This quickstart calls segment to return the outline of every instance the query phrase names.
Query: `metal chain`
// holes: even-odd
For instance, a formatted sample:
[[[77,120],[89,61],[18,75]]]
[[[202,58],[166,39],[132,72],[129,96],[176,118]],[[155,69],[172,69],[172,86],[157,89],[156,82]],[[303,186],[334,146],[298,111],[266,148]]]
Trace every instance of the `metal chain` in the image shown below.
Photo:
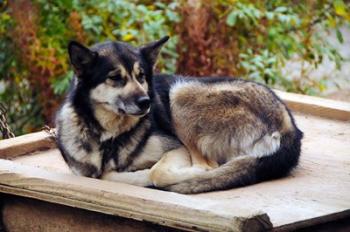
[[[7,122],[7,120],[6,115],[7,111],[5,107],[1,102],[0,105],[0,131],[4,139],[11,138],[15,137],[14,133],[11,130]]]
[[[50,126],[46,125],[41,129],[43,130],[50,135],[50,139],[53,141],[56,141],[57,137],[57,133],[55,128],[51,128]]]

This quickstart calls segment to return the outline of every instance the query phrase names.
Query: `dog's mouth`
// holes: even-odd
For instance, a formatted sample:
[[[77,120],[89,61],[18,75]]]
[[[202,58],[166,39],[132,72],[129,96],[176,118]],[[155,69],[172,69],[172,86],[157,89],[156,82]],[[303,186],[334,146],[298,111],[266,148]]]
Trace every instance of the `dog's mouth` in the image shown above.
[[[148,109],[143,111],[136,114],[133,114],[133,116],[137,116],[141,117],[146,115],[150,112],[150,108],[148,108]]]
[[[121,115],[126,115],[138,117],[142,117],[146,115],[150,112],[150,107],[144,110],[139,109],[137,106],[129,107],[125,107],[125,105],[123,103],[116,107],[115,105],[108,103],[110,102],[95,101],[95,104],[101,105],[114,112]]]
[[[118,111],[119,113],[124,115],[125,114],[126,114],[125,110],[124,110],[120,108],[118,108]]]
[[[95,104],[100,105],[109,105],[109,102],[108,102],[94,101]]]
[[[124,109],[118,108],[118,112],[123,115],[127,115],[139,117],[142,117],[146,115],[150,112],[150,108],[149,108],[146,110],[134,112],[135,111],[129,112],[125,111]]]

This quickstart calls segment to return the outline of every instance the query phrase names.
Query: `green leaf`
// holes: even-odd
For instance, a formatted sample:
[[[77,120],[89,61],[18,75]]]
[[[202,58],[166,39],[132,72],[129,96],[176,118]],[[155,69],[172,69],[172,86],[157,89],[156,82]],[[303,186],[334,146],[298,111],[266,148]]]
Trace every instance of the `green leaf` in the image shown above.
[[[277,7],[275,10],[275,12],[277,12],[282,13],[287,11],[288,9],[288,8],[284,6],[279,6],[281,7]]]
[[[344,43],[344,41],[343,36],[341,32],[337,27],[336,32],[336,34],[337,38],[340,43]]]
[[[227,25],[231,26],[232,28],[236,23],[237,19],[237,15],[235,11],[231,11],[231,12],[227,17],[226,21]]]
[[[343,1],[344,0],[335,0],[333,3],[334,8],[336,13],[337,14],[341,16],[346,16],[347,14],[346,10],[346,6]]]

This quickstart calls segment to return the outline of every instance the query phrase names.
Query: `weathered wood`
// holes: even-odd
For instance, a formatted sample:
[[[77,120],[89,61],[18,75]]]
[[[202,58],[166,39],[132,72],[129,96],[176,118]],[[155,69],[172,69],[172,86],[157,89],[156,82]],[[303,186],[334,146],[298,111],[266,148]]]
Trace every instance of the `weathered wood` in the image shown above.
[[[269,216],[274,228],[281,230],[292,230],[350,216],[350,123],[311,116],[296,114],[296,121],[299,127],[306,133],[303,140],[302,153],[300,165],[289,177],[242,188],[195,195],[191,197],[198,199],[211,200],[221,205],[223,211],[233,212],[250,209],[266,212]],[[49,150],[30,156],[19,157],[14,161],[28,165],[37,165],[57,172],[69,174],[70,172],[58,150]],[[153,190],[157,199],[159,191]],[[140,192],[144,190],[135,186]]]
[[[8,140],[0,141],[0,158],[13,158],[13,161],[0,160],[0,192],[40,199],[46,201],[119,216],[139,220],[143,220],[180,229],[221,231],[228,230],[257,230],[271,227],[270,220],[275,230],[280,231],[293,230],[347,217],[350,218],[350,122],[350,109],[349,104],[323,99],[286,93],[278,93],[294,111],[307,113],[303,115],[297,113],[296,122],[305,133],[302,149],[302,155],[299,167],[289,177],[242,188],[189,196],[98,180],[73,176],[63,160],[57,149],[45,150],[54,146],[48,135],[44,132]],[[316,117],[310,115],[318,115],[325,118]],[[326,118],[338,119],[331,120]]]
[[[227,204],[234,205],[239,204],[244,205],[249,208],[261,209],[269,215],[270,219],[273,224],[274,228],[281,230],[291,230],[341,218],[350,217],[350,123],[303,115],[296,115],[296,121],[298,125],[304,132],[305,136],[303,140],[301,160],[299,166],[289,177],[266,182],[251,186],[225,191],[202,194],[197,195],[198,198],[211,199],[219,199]]]
[[[11,197],[7,196],[4,202],[1,215],[5,230],[9,232],[30,232],[39,231],[60,232],[64,231],[81,232],[132,232],[165,231],[174,232],[178,230],[149,223],[119,217],[80,209],[26,198],[18,197]]]
[[[350,103],[338,101],[316,97],[298,94],[293,93],[289,93],[276,90],[274,90],[278,96],[282,99],[287,103],[288,107],[294,111],[312,115],[317,116],[333,119],[346,121],[350,121]]]
[[[28,134],[9,139],[1,140],[0,143],[0,157],[4,159],[10,159],[33,152],[47,149],[55,147],[56,145],[49,134],[44,131]]]
[[[247,210],[243,207],[238,207],[234,210],[227,211],[225,205],[212,200],[198,199],[188,196],[151,189],[142,188],[125,184],[111,182],[59,173],[51,172],[38,168],[19,164],[12,161],[0,160],[0,191],[5,193],[23,196],[66,205],[138,220],[144,220],[162,225],[183,229],[190,230],[231,231],[242,231],[247,230],[252,231],[270,228],[271,226],[267,215],[254,209]]]

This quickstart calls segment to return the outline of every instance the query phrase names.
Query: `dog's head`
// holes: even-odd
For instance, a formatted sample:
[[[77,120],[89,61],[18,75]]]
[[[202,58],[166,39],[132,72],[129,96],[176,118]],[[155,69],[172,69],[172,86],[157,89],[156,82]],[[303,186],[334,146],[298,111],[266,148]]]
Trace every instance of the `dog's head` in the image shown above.
[[[94,45],[90,49],[77,42],[70,42],[68,48],[70,60],[77,77],[77,86],[88,92],[88,96],[91,104],[97,104],[103,106],[104,108],[117,114],[140,116],[147,114],[149,112],[151,100],[149,94],[149,90],[153,73],[153,69],[159,52],[162,46],[170,37],[165,37],[157,41],[153,42],[137,48],[125,43],[119,42],[107,42]]]

